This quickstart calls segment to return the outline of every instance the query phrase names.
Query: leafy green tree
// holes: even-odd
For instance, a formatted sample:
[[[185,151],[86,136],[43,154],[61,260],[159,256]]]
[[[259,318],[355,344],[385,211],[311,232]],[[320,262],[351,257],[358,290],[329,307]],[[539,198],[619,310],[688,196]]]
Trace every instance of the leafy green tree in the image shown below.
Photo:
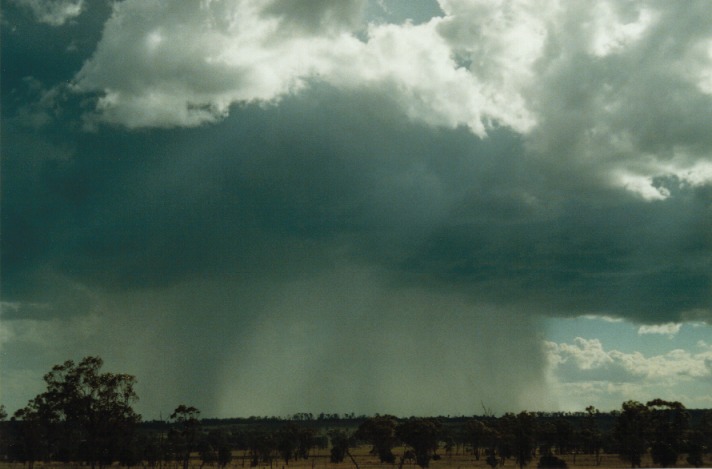
[[[395,463],[395,456],[392,451],[396,443],[396,439],[395,430],[397,425],[397,421],[396,417],[388,415],[378,416],[369,418],[360,425],[355,435],[360,440],[365,441],[373,445],[372,453],[377,454],[382,463]]]
[[[566,454],[571,450],[574,445],[574,426],[567,419],[559,418],[554,421],[554,425],[556,430],[555,443],[557,454],[561,455]]]
[[[497,467],[500,463],[504,465],[504,461],[509,453],[508,444],[502,436],[497,428],[489,424],[483,423],[482,444],[485,448],[486,459],[485,460],[490,467]]]
[[[695,427],[695,429],[699,434],[701,449],[702,453],[705,454],[712,453],[712,410],[707,410],[703,413],[701,418]]]
[[[551,452],[556,445],[557,435],[557,429],[554,423],[549,421],[545,421],[540,425],[538,427],[537,435],[539,443],[539,449],[541,454],[546,455],[554,454]]]
[[[411,447],[415,454],[416,463],[423,468],[428,467],[431,459],[435,454],[437,450],[442,432],[442,427],[439,421],[433,418],[411,418],[399,424],[396,428],[396,436],[403,442]]]
[[[586,418],[582,421],[579,433],[579,442],[584,453],[589,454],[593,454],[597,465],[600,465],[602,459],[600,453],[603,441],[602,433],[598,427],[596,420],[600,414],[599,410],[592,406],[588,406],[586,409]],[[574,453],[574,464],[576,460],[576,453]]]
[[[290,460],[296,457],[300,442],[299,437],[299,427],[295,424],[290,422],[279,429],[275,435],[277,450],[284,461],[287,466]]]
[[[486,430],[486,425],[478,419],[471,419],[466,421],[463,427],[462,432],[463,438],[467,444],[471,447],[474,456],[477,461],[480,457],[480,447],[484,445]]]
[[[232,447],[230,443],[230,436],[228,432],[223,429],[213,429],[208,433],[206,441],[212,448],[216,449],[216,454],[217,462],[220,467],[224,467],[232,461]]]
[[[253,467],[257,466],[261,462],[271,464],[276,446],[275,439],[272,434],[259,429],[255,429],[246,435],[247,444],[251,458],[251,466]]]
[[[685,443],[684,439],[687,435],[690,417],[683,404],[676,401],[667,401],[660,399],[655,399],[645,404],[649,412],[651,455],[653,462],[663,467],[674,466]]]
[[[619,455],[622,459],[630,463],[632,468],[640,467],[642,456],[646,453],[648,445],[647,437],[649,422],[649,412],[648,407],[637,401],[630,400],[622,403],[622,409],[618,415],[614,426],[613,435],[615,440]]]
[[[218,462],[218,453],[215,447],[207,440],[201,440],[198,444],[198,452],[201,459],[202,465],[207,465],[211,466]]]
[[[200,422],[199,418],[200,412],[196,407],[180,404],[169,417],[174,426],[172,436],[174,437],[175,449],[180,456],[182,463],[183,469],[187,469],[190,461],[190,453],[195,449],[198,439],[198,434],[200,430]]]
[[[33,400],[24,408],[16,411],[10,422],[11,437],[12,441],[9,447],[8,455],[11,462],[20,462],[28,465],[28,469],[33,469],[35,462],[41,460],[49,460],[50,450],[50,438],[48,432],[48,423],[43,417]]]
[[[686,461],[690,466],[699,467],[703,465],[703,436],[701,432],[696,429],[688,433],[687,450],[687,456]]]
[[[10,442],[9,435],[8,427],[5,422],[8,416],[4,405],[0,405],[0,459],[6,459],[8,456]]]
[[[501,424],[500,431],[509,444],[510,450],[520,468],[528,464],[533,459],[536,448],[536,433],[537,427],[536,416],[532,413],[524,411],[516,415],[508,413],[500,418]]]
[[[331,443],[330,460],[333,463],[340,463],[344,461],[345,457],[348,454],[351,438],[345,430],[331,430],[328,434]]]
[[[224,445],[218,447],[218,465],[223,468],[227,466],[232,460],[232,452],[229,446]]]
[[[155,468],[159,463],[165,459],[165,447],[162,433],[156,434],[140,434],[138,438],[139,442],[139,447],[141,451],[142,459],[146,464],[147,467]]]
[[[27,406],[16,413],[16,418],[31,422],[30,427],[40,427],[56,459],[69,462],[80,460],[90,464],[92,468],[109,464],[118,459],[120,454],[131,444],[136,426],[141,417],[133,410],[132,405],[138,398],[134,390],[136,379],[129,374],[101,373],[103,362],[100,357],[85,357],[78,365],[70,360],[55,366],[43,377],[48,389],[30,401]]]
[[[289,422],[278,430],[275,435],[277,450],[288,466],[290,460],[299,458],[304,459],[308,459],[310,451],[316,443],[313,429],[301,426],[293,422]],[[312,414],[296,414],[308,416]]]

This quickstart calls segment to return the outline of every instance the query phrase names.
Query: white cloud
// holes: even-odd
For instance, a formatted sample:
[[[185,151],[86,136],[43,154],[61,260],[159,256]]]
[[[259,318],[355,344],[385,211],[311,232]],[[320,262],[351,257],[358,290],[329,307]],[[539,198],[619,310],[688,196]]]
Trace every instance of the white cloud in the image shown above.
[[[77,91],[100,91],[97,109],[104,120],[132,127],[169,126],[193,126],[225,117],[233,103],[260,101],[268,102],[304,86],[303,78],[326,73],[335,63],[331,56],[333,52],[352,49],[358,40],[336,28],[312,32],[307,30],[288,34],[283,32],[291,24],[282,17],[264,13],[271,3],[239,1],[187,2],[141,1],[128,0],[114,5],[113,14],[106,24],[103,37],[94,55],[78,74],[74,84]]]
[[[32,10],[36,18],[40,22],[55,26],[60,26],[72,19],[77,17],[82,13],[84,6],[84,0],[15,0],[15,2]]]
[[[97,93],[99,97],[93,119],[131,127],[195,126],[223,119],[234,105],[251,102],[272,103],[317,81],[346,89],[367,89],[395,102],[408,117],[437,126],[465,126],[481,137],[493,126],[504,125],[524,135],[529,149],[582,178],[624,189],[650,202],[670,198],[671,190],[653,183],[657,177],[674,175],[691,184],[709,184],[712,141],[708,129],[712,116],[712,95],[707,92],[712,65],[712,35],[702,19],[710,13],[705,4],[597,2],[594,6],[581,2],[440,0],[443,15],[419,24],[366,23],[362,1],[281,3],[272,1],[220,0],[197,2],[171,2],[163,0],[128,0],[116,3],[96,51],[74,79],[74,91]]]
[[[599,370],[609,371],[614,368],[618,371],[623,370],[631,376],[647,379],[658,379],[684,376],[698,378],[712,376],[712,372],[705,362],[712,359],[712,346],[702,343],[696,344],[699,351],[695,353],[680,349],[676,349],[661,355],[646,356],[639,352],[626,353],[616,350],[605,350],[599,339],[585,339],[577,336],[573,344],[547,342],[546,345],[550,363],[556,367],[567,363],[576,365],[568,370],[579,374],[578,378],[586,378],[586,371]],[[674,330],[677,325],[673,325],[669,328],[661,327],[666,330]]]
[[[640,326],[637,333],[641,335],[646,334],[657,334],[664,335],[673,336],[679,332],[682,325],[681,323],[665,323],[667,324],[655,325],[644,325]]]
[[[606,350],[599,339],[585,339],[577,336],[571,344],[546,341],[544,345],[548,357],[550,384],[560,398],[562,405],[568,408],[579,408],[584,405],[604,403],[609,408],[615,407],[623,400],[629,399],[644,400],[666,395],[675,397],[695,386],[702,386],[712,378],[712,345],[699,340],[694,351],[677,349],[659,355],[647,356],[639,352],[622,352],[618,350]],[[688,397],[687,405],[701,405],[695,400]],[[674,325],[668,329],[675,329]]]
[[[666,200],[670,195],[670,190],[664,187],[657,187],[653,185],[652,177],[632,174],[624,174],[626,173],[618,175],[619,184],[627,190],[636,194],[648,201],[657,200]]]
[[[309,80],[320,80],[338,87],[367,87],[381,90],[401,105],[407,115],[434,125],[454,126],[465,125],[481,136],[494,121],[526,133],[535,123],[535,116],[529,111],[519,89],[534,78],[533,64],[543,47],[546,32],[540,20],[529,16],[525,1],[508,9],[513,14],[503,19],[495,7],[481,8],[483,16],[467,16],[470,6],[453,2],[445,6],[449,16],[418,25],[369,24],[364,42],[356,37],[364,25],[355,22],[361,11],[346,1],[345,13],[334,14],[331,2],[319,3],[311,14],[323,19],[317,26],[306,24],[294,12],[274,15],[275,2],[220,1],[180,4],[174,2],[129,0],[116,4],[96,52],[75,78],[75,91],[100,93],[97,110],[102,120],[132,127],[157,126],[193,126],[223,118],[233,103],[273,102],[304,87]],[[469,21],[489,27],[481,34],[472,32]],[[469,69],[456,62],[455,56],[470,63]]]
[[[606,315],[583,315],[582,318],[590,320],[599,320],[610,323],[619,323],[624,322],[622,318],[608,316]]]
[[[648,28],[658,19],[658,15],[645,8],[633,13],[638,17],[632,18],[630,22],[623,18],[620,11],[615,11],[620,5],[604,2],[600,2],[591,6],[595,12],[593,23],[593,38],[590,49],[593,54],[599,57],[604,57],[610,54],[619,53],[640,39]]]

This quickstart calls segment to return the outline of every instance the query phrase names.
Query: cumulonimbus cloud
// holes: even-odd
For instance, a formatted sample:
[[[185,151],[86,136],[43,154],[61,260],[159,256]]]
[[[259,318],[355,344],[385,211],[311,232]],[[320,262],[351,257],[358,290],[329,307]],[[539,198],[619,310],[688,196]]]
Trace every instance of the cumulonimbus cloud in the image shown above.
[[[404,383],[447,368],[458,412],[474,394],[523,404],[544,366],[539,339],[542,317],[596,314],[647,324],[711,320],[710,168],[712,101],[705,79],[710,70],[708,5],[701,3],[538,2],[441,1],[441,14],[425,21],[389,23],[370,20],[362,2],[288,1],[117,1],[92,55],[61,76],[72,77],[73,102],[58,88],[33,111],[54,107],[33,122],[11,120],[3,154],[3,297],[12,302],[3,319],[15,321],[12,337],[3,339],[16,356],[29,356],[33,346],[19,327],[51,337],[55,330],[62,350],[118,353],[101,331],[135,344],[124,357],[159,395],[191,389],[208,411],[250,412],[232,402],[237,391],[264,395],[264,411],[281,398],[284,413],[301,404],[310,384],[334,376],[320,391],[343,411],[354,410],[335,397],[350,386],[346,376],[359,376],[383,390],[383,405],[398,401],[399,378],[385,363],[393,356]],[[586,362],[588,376],[620,373],[622,384],[644,379],[628,372],[626,357],[583,343],[558,348],[570,371]],[[408,353],[446,357],[439,344],[446,335],[475,357],[466,377],[457,375],[459,366],[433,361],[421,369]],[[54,318],[81,325],[82,318],[100,318],[91,339],[71,340],[72,329],[37,324]],[[294,379],[286,387],[273,372],[270,385],[255,382],[270,368],[282,369]],[[436,386],[409,403],[429,404],[444,388]],[[84,112],[95,133],[77,130],[77,113]],[[279,360],[290,357],[302,350],[298,372]],[[338,368],[368,346],[368,360]],[[12,102],[3,108],[3,118],[12,115]],[[291,396],[274,397],[289,386]],[[150,374],[164,365],[165,375]]]
[[[712,145],[706,124],[712,119],[712,97],[708,84],[712,71],[712,35],[694,18],[682,28],[678,15],[704,17],[705,4],[687,4],[684,14],[674,5],[649,2],[625,6],[615,2],[599,2],[595,6],[577,2],[491,2],[451,0],[441,2],[442,15],[420,24],[369,24],[362,11],[363,2],[303,2],[318,21],[307,20],[273,1],[250,2],[233,0],[181,3],[130,0],[116,4],[95,52],[74,79],[75,91],[98,93],[94,119],[130,127],[194,126],[223,119],[233,106],[252,102],[271,103],[320,81],[339,88],[366,89],[388,95],[408,117],[437,126],[465,126],[481,137],[495,126],[506,126],[529,137],[529,144],[541,153],[576,161],[584,172],[602,171],[601,178],[651,201],[669,197],[669,189],[658,186],[655,177],[667,174],[709,182],[712,175],[694,170]]]

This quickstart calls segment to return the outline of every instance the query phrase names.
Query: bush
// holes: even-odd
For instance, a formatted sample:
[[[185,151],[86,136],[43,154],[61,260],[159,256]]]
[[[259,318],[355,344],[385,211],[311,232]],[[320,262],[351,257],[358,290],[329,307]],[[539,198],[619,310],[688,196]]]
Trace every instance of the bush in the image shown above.
[[[550,454],[548,455],[542,455],[537,466],[539,468],[568,468],[566,461],[555,456]]]

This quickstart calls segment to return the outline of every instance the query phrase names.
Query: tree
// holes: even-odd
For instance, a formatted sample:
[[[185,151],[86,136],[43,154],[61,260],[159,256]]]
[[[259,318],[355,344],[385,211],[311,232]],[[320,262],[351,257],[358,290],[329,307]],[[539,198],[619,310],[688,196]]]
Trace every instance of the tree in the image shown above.
[[[556,435],[555,442],[557,453],[560,455],[568,453],[573,445],[574,435],[574,427],[569,421],[562,418],[559,418],[554,421],[554,425],[556,429]]]
[[[500,418],[500,432],[507,441],[511,452],[520,468],[526,465],[533,459],[536,448],[536,418],[534,414],[529,412],[523,411],[516,415],[508,413]],[[500,454],[504,454],[501,450]]]
[[[699,467],[703,465],[703,434],[699,430],[695,429],[688,434],[687,453],[686,461],[690,466]]]
[[[624,460],[630,463],[632,468],[640,467],[642,457],[646,452],[648,444],[646,437],[649,419],[649,415],[648,408],[640,402],[630,400],[623,403],[621,412],[618,415],[615,424],[613,434],[618,450],[619,456]]]
[[[229,446],[223,445],[218,447],[218,465],[223,468],[229,464],[232,460],[232,452]]]
[[[27,463],[29,469],[33,469],[35,460],[49,460],[50,450],[48,428],[48,424],[43,419],[38,409],[32,400],[26,407],[15,412],[11,420],[10,424],[12,442],[9,449],[9,460]]]
[[[438,447],[439,441],[442,431],[442,427],[439,421],[433,418],[412,418],[399,424],[396,428],[396,436],[403,442],[411,447],[415,454],[416,463],[423,468],[428,467],[430,460],[435,454]]]
[[[299,446],[299,427],[295,424],[290,422],[278,430],[275,435],[277,450],[279,453],[287,466],[290,460],[296,457]]]
[[[181,457],[183,469],[187,469],[189,464],[190,454],[196,446],[200,423],[199,418],[200,412],[196,407],[180,404],[173,412],[170,416],[170,420],[174,423],[174,430],[173,434],[177,444],[177,449]]]
[[[272,434],[258,429],[256,429],[247,434],[247,445],[249,449],[251,458],[251,466],[253,467],[257,466],[261,462],[271,464],[275,447],[275,440]]]
[[[587,454],[593,454],[597,465],[600,465],[602,459],[600,455],[600,452],[602,444],[602,434],[597,425],[596,420],[600,413],[594,406],[588,406],[586,409],[586,417],[581,424],[579,435],[580,443],[584,452]],[[574,464],[576,460],[576,453],[574,453]]]
[[[695,427],[695,431],[698,432],[699,438],[700,450],[703,454],[712,452],[712,410],[708,410],[703,413],[701,418]]]
[[[351,441],[351,437],[343,430],[331,430],[328,434],[331,443],[330,460],[333,463],[342,463],[348,453]]]
[[[208,433],[206,442],[213,448],[217,450],[217,462],[220,467],[224,467],[232,461],[232,449],[229,440],[229,435],[224,429],[213,429]]]
[[[465,442],[471,447],[476,460],[479,460],[480,456],[480,452],[479,448],[483,445],[486,431],[486,427],[484,423],[476,419],[471,419],[465,423],[462,431]]]
[[[397,425],[397,419],[393,416],[385,415],[383,416],[377,416],[369,418],[360,425],[356,433],[356,438],[367,442],[373,445],[372,453],[376,453],[382,463],[395,463],[395,457],[392,450],[396,443],[395,429]]]
[[[661,399],[655,399],[645,404],[649,411],[651,455],[653,462],[664,468],[675,464],[683,447],[684,439],[689,429],[689,415],[682,403],[675,401],[665,401]]]
[[[140,417],[131,406],[138,398],[134,390],[136,378],[127,374],[104,373],[100,371],[104,361],[100,357],[86,357],[77,364],[70,360],[55,366],[43,377],[48,389],[30,401],[27,406],[16,413],[16,418],[27,421],[30,433],[42,432],[56,459],[67,461],[84,461],[92,466],[109,464],[118,459],[120,454],[130,447],[136,425],[140,421]]]

